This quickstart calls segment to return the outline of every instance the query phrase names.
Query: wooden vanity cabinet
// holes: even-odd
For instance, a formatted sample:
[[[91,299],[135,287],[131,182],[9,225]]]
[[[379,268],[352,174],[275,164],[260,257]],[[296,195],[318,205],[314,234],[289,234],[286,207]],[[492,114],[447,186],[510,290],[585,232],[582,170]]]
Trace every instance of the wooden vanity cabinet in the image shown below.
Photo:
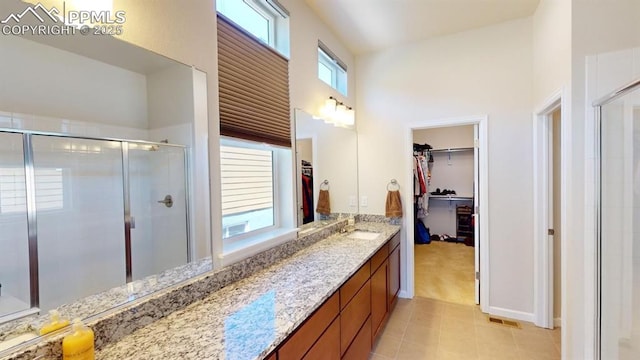
[[[341,360],[340,347],[340,317],[337,317],[332,323],[304,357],[303,360]]]
[[[370,304],[371,294],[370,282],[368,280],[358,292],[344,308],[341,312],[340,320],[341,326],[341,340],[340,342],[341,354],[345,353],[358,333],[363,324],[367,321],[371,313],[371,308]]]
[[[357,360],[368,359],[370,352],[372,348],[372,340],[371,333],[372,329],[371,318],[369,317],[366,323],[362,327],[354,339],[347,351],[342,358],[344,360]]]
[[[302,359],[309,350],[313,347],[316,342],[337,318],[339,314],[339,295],[337,291],[288,338],[278,351],[278,360],[288,360],[286,359],[297,360]],[[339,342],[337,346],[339,351]]]
[[[351,300],[362,287],[370,278],[370,261],[369,261],[364,265],[342,285],[339,291],[340,295],[340,310],[344,309]]]
[[[388,288],[389,278],[388,247],[386,243],[372,258],[371,264],[374,264],[374,259],[379,259],[376,261],[377,267],[371,266],[371,315],[372,339],[376,338],[381,329],[388,312],[388,296],[389,292]]]
[[[352,360],[367,359],[373,345],[395,304],[400,286],[400,234],[398,233],[384,245],[353,275],[281,345],[277,352],[268,357],[268,360],[326,360]]]

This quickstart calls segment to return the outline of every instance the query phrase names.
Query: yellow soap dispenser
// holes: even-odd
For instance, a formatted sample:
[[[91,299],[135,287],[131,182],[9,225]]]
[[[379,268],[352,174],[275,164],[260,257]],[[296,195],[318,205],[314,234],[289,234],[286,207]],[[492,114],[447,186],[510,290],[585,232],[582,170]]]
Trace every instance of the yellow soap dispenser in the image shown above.
[[[95,360],[94,339],[94,332],[89,328],[79,319],[74,319],[72,326],[72,333],[64,337],[62,345],[63,360]]]
[[[61,319],[58,310],[50,310],[49,312],[50,318],[49,322],[45,323],[40,330],[40,335],[44,335],[60,329],[69,325],[69,321],[65,319]]]

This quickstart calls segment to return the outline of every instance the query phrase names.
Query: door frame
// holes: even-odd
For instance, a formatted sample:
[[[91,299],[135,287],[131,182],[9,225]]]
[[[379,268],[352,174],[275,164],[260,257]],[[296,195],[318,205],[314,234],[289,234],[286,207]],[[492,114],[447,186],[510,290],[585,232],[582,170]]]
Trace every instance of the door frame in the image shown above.
[[[552,207],[552,189],[549,184],[552,179],[550,157],[552,149],[551,137],[553,133],[552,113],[559,108],[561,112],[561,132],[560,167],[561,171],[560,188],[560,228],[564,230],[552,241],[560,241],[561,255],[561,294],[567,294],[566,267],[567,252],[564,234],[568,228],[567,219],[567,195],[568,153],[569,125],[565,91],[561,89],[552,94],[533,114],[533,138],[534,222],[533,236],[534,242],[534,322],[536,326],[554,329],[554,278],[553,243],[549,240],[548,229],[550,229],[550,207]],[[565,329],[567,309],[565,300],[566,296],[561,296],[561,329]]]
[[[479,223],[480,230],[479,243],[474,245],[479,246],[480,258],[480,307],[483,312],[489,312],[489,291],[490,287],[489,258],[488,185],[488,115],[476,115],[472,116],[453,118],[438,118],[409,123],[405,125],[405,139],[404,154],[413,154],[413,131],[434,128],[473,125],[478,125],[478,147],[480,159],[479,168],[479,205],[476,219]],[[415,294],[414,259],[414,228],[415,224],[413,216],[406,216],[406,234],[405,238],[406,256],[401,263],[403,271],[406,275],[406,290],[402,297],[413,298]],[[413,174],[413,163],[407,155],[405,163],[405,174]],[[413,203],[409,201],[404,201],[404,214],[413,214]],[[413,189],[413,176],[406,176],[405,189]],[[408,193],[406,198],[410,198]]]

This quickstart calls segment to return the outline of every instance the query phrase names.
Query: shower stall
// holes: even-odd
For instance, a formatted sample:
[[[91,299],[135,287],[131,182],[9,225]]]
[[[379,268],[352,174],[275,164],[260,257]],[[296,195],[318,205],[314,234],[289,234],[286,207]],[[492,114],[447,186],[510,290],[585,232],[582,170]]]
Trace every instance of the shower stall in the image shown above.
[[[598,227],[596,249],[597,286],[596,297],[596,352],[600,359],[640,359],[640,79],[610,94],[594,103],[596,116],[596,210],[597,216],[596,223]]]
[[[184,146],[165,143],[81,137],[33,131],[0,129],[0,322],[42,311],[188,263],[191,258],[188,204],[188,149]]]

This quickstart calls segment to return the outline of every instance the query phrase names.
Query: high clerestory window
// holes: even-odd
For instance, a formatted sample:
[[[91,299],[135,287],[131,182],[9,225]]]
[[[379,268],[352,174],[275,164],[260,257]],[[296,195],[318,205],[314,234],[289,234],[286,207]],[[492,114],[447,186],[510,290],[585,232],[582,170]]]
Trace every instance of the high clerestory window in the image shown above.
[[[343,95],[347,96],[347,66],[325,45],[319,41],[318,46],[318,75],[319,79],[338,91]]]
[[[289,14],[287,10],[275,0],[218,0],[216,3],[216,11],[221,14],[254,36],[259,40],[273,48],[285,56],[289,56]]]

